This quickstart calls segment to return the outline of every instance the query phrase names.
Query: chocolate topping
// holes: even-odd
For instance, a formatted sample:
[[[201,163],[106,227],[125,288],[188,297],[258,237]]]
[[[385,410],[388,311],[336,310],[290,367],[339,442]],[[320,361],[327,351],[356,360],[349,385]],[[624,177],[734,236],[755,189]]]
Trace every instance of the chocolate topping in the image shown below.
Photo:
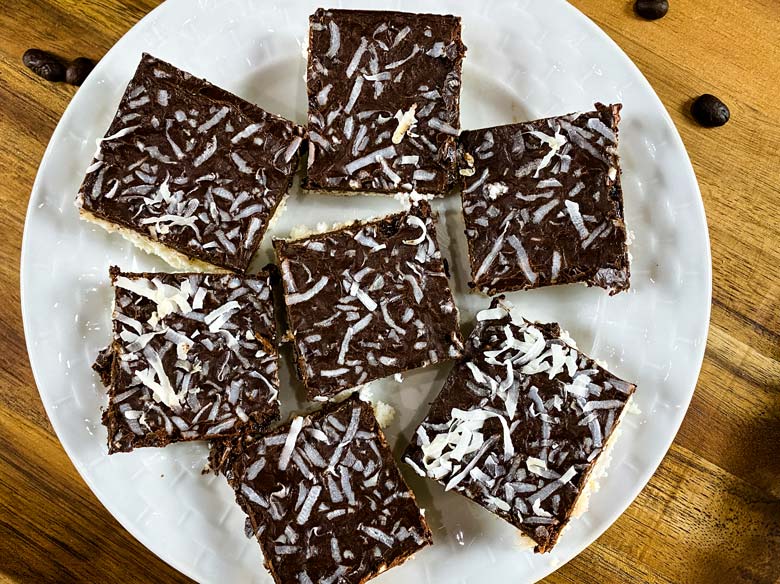
[[[248,516],[248,531],[256,536],[262,548],[267,567],[277,583],[312,583],[319,582],[361,583],[406,560],[411,554],[432,543],[431,534],[412,493],[402,478],[369,404],[353,397],[339,404],[330,403],[321,411],[305,417],[297,417],[291,422],[262,436],[246,435],[236,441],[216,443],[212,448],[211,468],[224,474],[235,491],[237,501]]]
[[[458,316],[437,242],[435,220],[427,203],[423,203],[406,212],[364,223],[355,223],[339,230],[293,241],[275,240],[274,244],[280,264],[289,322],[298,358],[300,373],[311,398],[328,397],[385,376],[460,356],[462,340],[459,330]]]
[[[227,274],[129,274],[112,267],[111,276],[115,289],[114,327],[110,358],[112,365],[110,379],[105,377],[108,354],[102,351],[95,366],[103,379],[109,381],[109,405],[104,415],[110,453],[128,451],[140,446],[163,446],[172,442],[233,436],[244,430],[256,430],[279,418],[278,387],[278,354],[274,346],[275,329],[272,301],[267,273],[245,278]]]
[[[286,194],[298,163],[298,149],[304,137],[303,129],[229,93],[151,56],[145,54],[121,101],[115,117],[97,152],[79,192],[79,204],[84,211],[115,225],[129,229],[193,258],[241,272],[245,271],[279,203]]]
[[[562,336],[558,325],[531,323],[510,318],[507,306],[495,300],[489,309],[477,314],[477,325],[467,342],[465,358],[454,368],[403,457],[420,474],[439,481],[448,490],[456,490],[517,527],[536,542],[538,553],[551,550],[569,519],[592,470],[636,386],[619,379],[574,348],[572,341]]]
[[[463,207],[467,230],[473,284],[486,294],[577,282],[602,287],[613,294],[629,288],[629,267],[617,146],[617,133],[620,105],[606,106],[597,103],[596,111],[478,130],[462,132],[460,147]]]
[[[444,193],[454,168],[456,138],[458,134],[461,66],[466,47],[461,42],[460,17],[382,11],[318,9],[310,18],[307,82],[309,101],[308,127],[310,135],[307,186],[311,190],[394,192],[417,190],[422,193]]]

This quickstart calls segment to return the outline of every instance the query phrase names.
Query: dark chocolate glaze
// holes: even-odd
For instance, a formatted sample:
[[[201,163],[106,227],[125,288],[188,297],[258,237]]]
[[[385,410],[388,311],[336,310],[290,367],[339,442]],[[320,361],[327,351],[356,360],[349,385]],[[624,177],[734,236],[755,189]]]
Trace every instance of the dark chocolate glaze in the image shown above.
[[[309,103],[308,128],[310,133],[307,188],[314,190],[391,193],[415,190],[421,193],[444,194],[454,171],[457,132],[459,128],[459,109],[462,60],[466,50],[461,40],[460,17],[383,11],[318,9],[310,18],[307,82]],[[416,123],[399,139],[393,139],[402,115],[414,108]]]
[[[108,388],[111,384],[111,380],[113,361],[113,347],[110,345],[99,352],[91,368],[98,374],[103,385]]]
[[[403,456],[421,475],[432,477],[441,458],[425,459],[425,445],[454,428],[455,410],[491,412],[480,428],[486,448],[468,453],[460,460],[451,460],[454,468],[437,478],[445,487],[472,462],[473,467],[463,479],[450,486],[515,526],[537,543],[537,552],[546,552],[552,548],[570,517],[592,470],[619,421],[620,416],[636,387],[616,377],[561,339],[559,325],[515,321],[502,309],[500,318],[480,321],[467,341],[465,357],[456,365]],[[507,348],[507,329],[514,339],[522,340],[531,327],[540,343],[541,355],[553,350],[562,350],[574,356],[573,373],[565,366],[550,378],[549,369],[535,373],[524,373],[524,350],[509,349],[492,358],[502,364],[489,363],[489,352]],[[507,456],[503,426],[497,415],[504,417],[514,452]],[[502,390],[502,385],[508,378],[506,362],[512,362],[513,382]],[[472,370],[474,366],[486,377],[480,382]],[[576,376],[588,376],[577,383],[573,381]],[[516,408],[511,405],[513,391],[516,397]],[[534,498],[539,497],[538,508],[534,508]],[[503,306],[495,300],[491,308]],[[549,365],[552,357],[541,359]],[[453,449],[444,449],[445,455]]]
[[[354,223],[339,230],[292,241],[275,240],[274,244],[281,269],[288,319],[299,363],[299,371],[311,398],[328,397],[376,379],[459,356],[462,348],[458,317],[436,237],[436,223],[428,203],[422,203],[403,213],[364,223]]]
[[[268,274],[244,278],[230,274],[129,274],[112,267],[111,276],[115,287],[114,332],[110,352],[102,351],[94,366],[108,386],[109,402],[102,421],[108,428],[108,452],[126,452],[141,446],[162,446],[174,442],[234,436],[244,430],[257,430],[279,418],[277,351],[275,347],[275,326]],[[129,289],[127,285],[159,290],[162,284],[167,299],[160,302]],[[158,372],[160,367],[178,398],[174,400],[166,391],[152,389],[157,384],[164,384]],[[225,305],[229,308],[225,319],[213,319],[213,311]],[[138,341],[139,329],[142,336],[157,332],[143,343]],[[110,377],[106,377],[108,358],[111,363]],[[161,311],[173,310],[160,318]]]
[[[277,583],[314,583],[327,581],[348,584],[359,584],[404,561],[415,552],[432,543],[431,533],[412,494],[400,473],[369,404],[353,397],[339,404],[329,403],[320,411],[294,421],[300,429],[286,458],[284,453],[291,427],[291,422],[264,435],[245,435],[239,439],[214,443],[209,464],[214,471],[224,474],[235,491],[237,502],[248,516],[248,532],[256,536],[261,546],[267,567]]]
[[[304,129],[145,53],[119,104],[117,112],[80,189],[78,202],[82,210],[110,223],[136,232],[192,258],[240,272],[245,271],[277,207],[287,192],[298,164],[298,149],[304,137]]]
[[[460,170],[463,190],[462,199],[474,286],[487,294],[578,282],[601,287],[614,294],[629,288],[630,273],[617,146],[620,105],[607,106],[596,104],[596,111],[464,132],[460,140]],[[548,142],[557,138],[561,147],[556,149]]]

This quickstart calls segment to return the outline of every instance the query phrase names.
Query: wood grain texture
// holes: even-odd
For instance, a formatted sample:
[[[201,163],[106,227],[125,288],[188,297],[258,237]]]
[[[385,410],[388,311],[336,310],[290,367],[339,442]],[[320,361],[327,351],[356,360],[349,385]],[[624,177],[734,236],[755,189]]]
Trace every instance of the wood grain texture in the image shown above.
[[[714,268],[712,320],[703,369],[693,401],[674,445],[650,483],[622,517],[597,542],[546,580],[550,583],[656,582],[661,583],[780,583],[780,207],[780,3],[776,0],[672,0],[668,17],[652,23],[635,18],[629,0],[571,0],[622,46],[650,80],[681,132],[700,182],[709,224]],[[110,2],[106,0],[13,0],[0,9],[0,163],[4,175],[0,185],[0,291],[0,451],[0,582],[184,582],[188,581],[135,541],[102,507],[77,474],[54,435],[42,407],[27,361],[21,322],[18,271],[24,215],[37,167],[51,133],[76,89],[63,84],[51,85],[37,78],[20,64],[22,52],[33,45],[73,58],[82,55],[98,58],[135,22],[158,3],[153,0]],[[733,121],[718,130],[699,129],[686,113],[691,100],[701,93],[715,93],[730,105]]]

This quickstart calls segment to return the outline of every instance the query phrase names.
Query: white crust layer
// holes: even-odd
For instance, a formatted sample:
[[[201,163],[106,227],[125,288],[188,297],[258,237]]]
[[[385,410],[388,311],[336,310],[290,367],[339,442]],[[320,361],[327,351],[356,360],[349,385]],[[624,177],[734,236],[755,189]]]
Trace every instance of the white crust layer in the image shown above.
[[[325,190],[313,188],[301,187],[302,192],[306,194],[319,195],[330,195],[342,197],[367,196],[383,198],[388,198],[408,197],[416,191],[401,190],[390,192],[362,191],[353,191]],[[444,198],[447,195],[438,193],[425,193],[417,195],[427,200]]]
[[[286,210],[289,197],[289,190],[283,197],[277,206],[276,209],[269,219],[267,227],[266,232],[270,229],[275,226],[281,216]]]
[[[184,254],[175,250],[137,232],[122,226],[98,217],[88,210],[80,208],[79,213],[81,219],[98,225],[109,233],[118,233],[125,239],[146,253],[158,256],[175,269],[185,271],[206,272],[223,273],[228,271],[196,259],[190,258]]]
[[[350,227],[358,225],[363,225],[383,220],[389,216],[404,212],[404,208],[400,210],[386,214],[359,220],[355,220],[330,224],[323,222],[318,223],[314,228],[303,224],[294,226],[287,237],[283,238],[278,238],[289,242],[307,239],[314,236],[337,231]]]
[[[125,239],[146,253],[159,257],[176,270],[215,273],[226,273],[230,271],[190,257],[146,236],[125,227],[98,217],[91,212],[79,207],[80,218],[99,226],[109,233],[117,233]],[[269,223],[268,228],[272,227],[285,210],[288,196],[287,194],[279,204]]]
[[[599,491],[600,487],[599,480],[608,476],[607,472],[612,460],[612,451],[614,446],[622,432],[621,423],[626,415],[632,413],[634,395],[631,395],[628,399],[616,423],[615,427],[609,437],[589,476],[587,481],[576,501],[571,516],[572,519],[580,518],[588,509],[590,498],[592,494]],[[568,524],[561,533],[562,536]]]

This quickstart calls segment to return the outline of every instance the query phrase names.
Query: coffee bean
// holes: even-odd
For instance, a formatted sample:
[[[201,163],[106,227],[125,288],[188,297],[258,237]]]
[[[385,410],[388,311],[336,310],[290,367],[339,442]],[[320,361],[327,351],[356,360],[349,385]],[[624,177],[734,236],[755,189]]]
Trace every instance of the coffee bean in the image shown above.
[[[72,62],[68,67],[65,74],[65,78],[66,82],[72,85],[79,86],[82,84],[92,70],[94,66],[93,62],[89,58],[83,57],[79,57]]]
[[[23,63],[35,74],[49,81],[55,82],[64,80],[65,75],[65,68],[61,61],[54,55],[45,51],[33,48],[27,50],[23,56]]]
[[[637,0],[634,6],[634,10],[637,15],[648,20],[656,20],[662,18],[667,14],[669,6],[667,0]]]
[[[728,122],[730,118],[730,112],[728,107],[719,99],[713,95],[705,94],[695,100],[691,108],[691,113],[695,120],[701,125],[705,127],[718,127],[722,126]]]

